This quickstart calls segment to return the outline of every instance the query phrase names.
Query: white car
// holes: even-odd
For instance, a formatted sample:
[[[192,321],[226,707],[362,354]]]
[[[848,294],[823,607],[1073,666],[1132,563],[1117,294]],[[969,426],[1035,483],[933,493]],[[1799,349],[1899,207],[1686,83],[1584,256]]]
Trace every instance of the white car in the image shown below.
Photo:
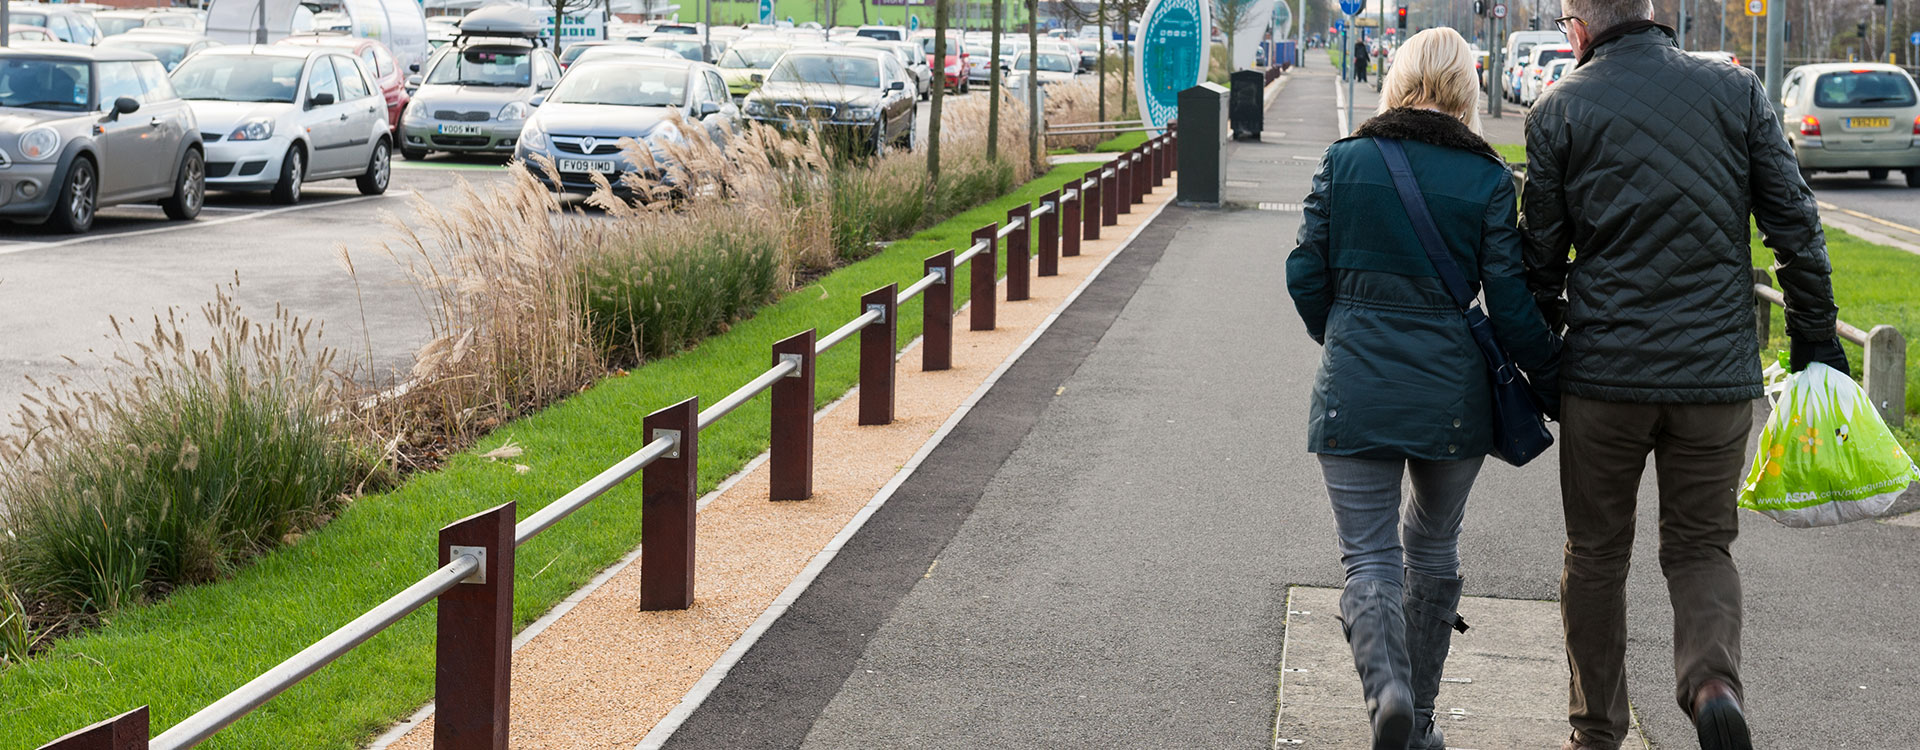
[[[362,194],[380,194],[388,187],[392,144],[384,94],[356,57],[333,47],[236,45],[204,49],[183,61],[169,77],[174,87],[193,111],[204,141],[208,189],[269,191],[275,203],[298,203],[305,181],[354,177]]]
[[[1077,60],[1063,53],[1042,51],[1037,56],[1023,51],[1015,60],[1011,72],[1017,75],[1025,74],[1034,70],[1036,56],[1038,61],[1036,76],[1041,86],[1071,82],[1077,74]]]
[[[1576,61],[1570,58],[1563,58],[1551,61],[1541,68],[1530,72],[1523,81],[1521,99],[1523,104],[1531,106],[1543,95],[1547,92],[1554,83],[1571,70]]]

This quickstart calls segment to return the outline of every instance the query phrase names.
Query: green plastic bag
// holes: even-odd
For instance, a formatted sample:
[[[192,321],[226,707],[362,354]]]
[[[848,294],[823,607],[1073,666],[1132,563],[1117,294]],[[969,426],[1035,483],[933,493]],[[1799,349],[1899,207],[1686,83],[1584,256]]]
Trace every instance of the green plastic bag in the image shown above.
[[[1787,526],[1803,528],[1836,525],[1879,516],[1913,481],[1920,481],[1920,473],[1859,386],[1849,376],[1817,362],[1787,377],[1775,388],[1780,394],[1762,433],[1749,475],[1739,497],[1738,506],[1760,512]]]

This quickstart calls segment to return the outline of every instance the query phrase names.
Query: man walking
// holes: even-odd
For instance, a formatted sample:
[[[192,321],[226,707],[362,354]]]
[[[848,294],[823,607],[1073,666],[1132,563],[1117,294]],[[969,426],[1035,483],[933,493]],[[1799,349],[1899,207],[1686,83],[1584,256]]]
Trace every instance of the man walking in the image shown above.
[[[1648,454],[1655,456],[1659,499],[1659,560],[1674,608],[1676,700],[1694,721],[1703,748],[1750,748],[1740,677],[1742,607],[1739,577],[1729,551],[1738,531],[1736,495],[1755,399],[1763,394],[1752,304],[1748,215],[1753,215],[1777,261],[1795,370],[1817,360],[1846,371],[1846,356],[1834,339],[1837,313],[1818,213],[1761,82],[1746,69],[1692,58],[1676,48],[1671,30],[1653,22],[1651,0],[1564,0],[1558,24],[1570,39],[1580,64],[1535,105],[1526,120],[1529,165],[1522,203],[1529,283],[1550,324],[1566,326],[1562,372],[1561,484],[1567,532],[1561,593],[1570,676],[1569,750],[1615,750],[1623,740],[1630,721],[1625,683],[1625,585],[1635,527],[1637,491]]]
[[[1357,83],[1367,83],[1367,71],[1370,61],[1370,54],[1364,37],[1360,40],[1355,42],[1353,50],[1353,74]]]

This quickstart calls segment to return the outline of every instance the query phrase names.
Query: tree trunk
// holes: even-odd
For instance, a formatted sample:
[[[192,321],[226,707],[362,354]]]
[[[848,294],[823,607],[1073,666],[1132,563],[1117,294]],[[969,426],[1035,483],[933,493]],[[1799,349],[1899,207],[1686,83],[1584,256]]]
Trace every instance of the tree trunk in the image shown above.
[[[941,137],[941,122],[945,87],[945,59],[947,52],[946,37],[948,0],[935,0],[935,19],[934,50],[932,59],[936,80],[932,90],[930,105],[927,152],[928,188],[927,199],[930,207],[939,190]]]
[[[1108,37],[1106,22],[1107,16],[1107,0],[1099,0],[1098,23],[1097,69],[1098,73],[1098,119],[1102,122],[1107,121],[1106,91],[1107,73],[1106,44]]]
[[[1000,132],[1000,106],[1002,75],[1000,65],[1003,0],[992,0],[992,18],[990,22],[992,37],[990,48],[990,63],[988,137],[986,148],[986,157],[991,164],[998,161],[998,143]]]
[[[1030,68],[1028,82],[1029,108],[1028,125],[1028,156],[1031,173],[1036,176],[1043,172],[1039,146],[1040,131],[1043,121],[1040,105],[1038,74],[1038,0],[1027,0]]]
[[[1132,56],[1135,52],[1129,32],[1129,20],[1124,14],[1120,17],[1121,57],[1121,76],[1122,80],[1121,101],[1121,119],[1127,119],[1131,72],[1131,64]]]

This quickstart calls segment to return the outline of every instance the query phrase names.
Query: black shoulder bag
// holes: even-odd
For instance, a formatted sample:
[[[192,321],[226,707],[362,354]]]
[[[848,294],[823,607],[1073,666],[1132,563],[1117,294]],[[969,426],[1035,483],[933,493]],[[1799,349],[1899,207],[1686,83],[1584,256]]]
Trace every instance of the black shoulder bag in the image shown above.
[[[1489,319],[1477,304],[1464,275],[1449,254],[1399,142],[1391,139],[1374,138],[1392,176],[1401,201],[1429,259],[1465,317],[1470,332],[1482,352],[1492,379],[1495,442],[1494,455],[1512,465],[1523,466],[1553,445],[1553,437],[1544,424],[1543,405],[1522,373],[1509,359],[1495,339]]]

